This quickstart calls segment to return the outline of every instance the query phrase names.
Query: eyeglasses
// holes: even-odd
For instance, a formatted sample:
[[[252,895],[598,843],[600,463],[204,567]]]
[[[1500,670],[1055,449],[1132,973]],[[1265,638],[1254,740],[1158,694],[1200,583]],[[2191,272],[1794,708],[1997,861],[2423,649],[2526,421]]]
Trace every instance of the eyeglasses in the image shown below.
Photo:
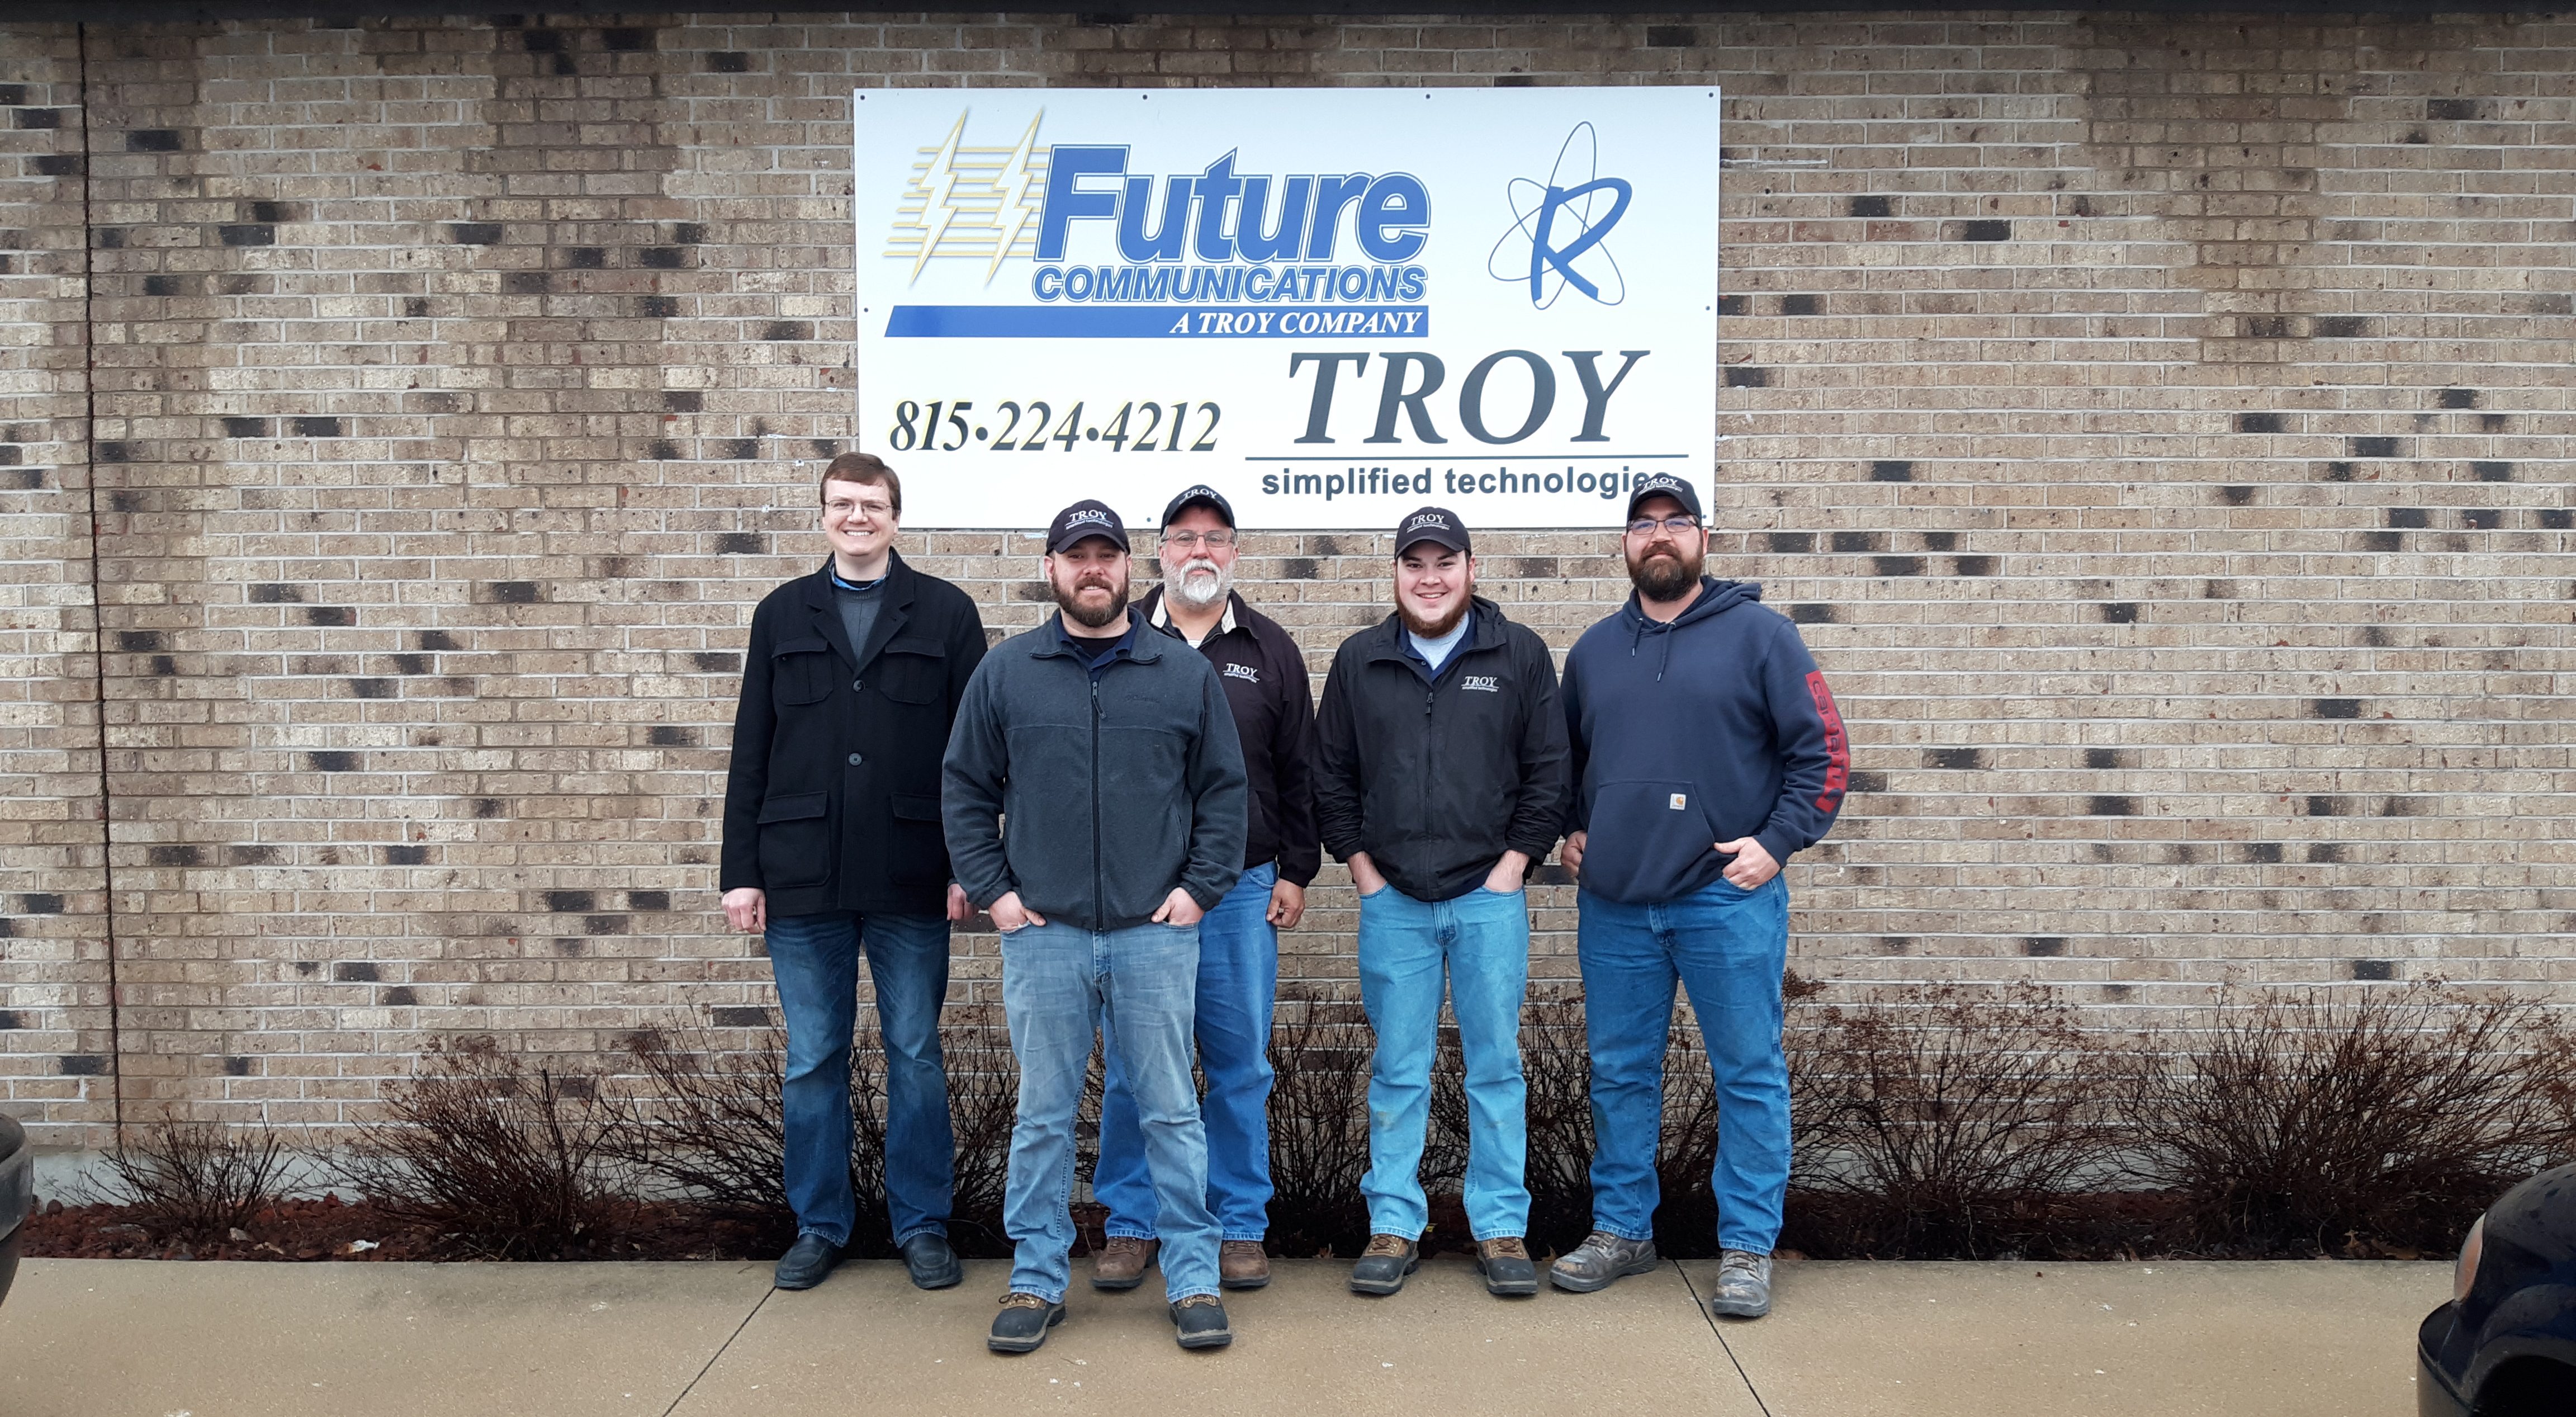
[[[1234,546],[1238,535],[1232,528],[1199,533],[1185,530],[1165,533],[1163,539],[1165,544],[1187,551],[1195,549],[1202,544],[1212,549],[1220,549]]]
[[[875,501],[851,502],[837,499],[825,503],[825,510],[828,515],[845,518],[855,515],[863,515],[873,519],[884,519],[894,514],[891,502]]]
[[[1675,515],[1659,519],[1651,518],[1638,518],[1627,523],[1626,532],[1632,536],[1651,535],[1658,527],[1677,536],[1700,528],[1700,523],[1696,517],[1688,515]]]

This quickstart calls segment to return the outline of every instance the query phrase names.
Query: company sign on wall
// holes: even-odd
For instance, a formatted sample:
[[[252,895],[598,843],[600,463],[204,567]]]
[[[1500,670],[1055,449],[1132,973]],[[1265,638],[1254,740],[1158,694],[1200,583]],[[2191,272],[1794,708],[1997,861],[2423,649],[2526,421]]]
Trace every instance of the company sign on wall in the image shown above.
[[[1040,527],[1065,502],[1096,495],[1148,525],[1174,489],[1205,482],[1227,493],[1246,528],[1381,527],[1426,501],[1451,507],[1475,526],[1601,526],[1621,516],[1625,486],[1659,471],[1706,483],[1714,442],[1718,93],[1704,88],[1534,88],[1490,90],[868,90],[854,94],[860,446],[887,458],[906,478],[907,522],[918,527]]]

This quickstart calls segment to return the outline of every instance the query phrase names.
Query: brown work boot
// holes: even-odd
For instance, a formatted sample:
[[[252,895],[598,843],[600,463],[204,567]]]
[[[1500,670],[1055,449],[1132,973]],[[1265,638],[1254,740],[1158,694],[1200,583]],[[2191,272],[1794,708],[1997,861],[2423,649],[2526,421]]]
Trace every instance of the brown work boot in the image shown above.
[[[1095,1270],[1091,1283],[1097,1291],[1125,1291],[1137,1288],[1160,1248],[1157,1240],[1121,1235],[1108,1236],[1105,1246],[1095,1257]]]
[[[1225,1240],[1220,1246],[1220,1287],[1229,1290],[1258,1289],[1267,1285],[1271,1278],[1270,1262],[1261,1242],[1246,1240]]]

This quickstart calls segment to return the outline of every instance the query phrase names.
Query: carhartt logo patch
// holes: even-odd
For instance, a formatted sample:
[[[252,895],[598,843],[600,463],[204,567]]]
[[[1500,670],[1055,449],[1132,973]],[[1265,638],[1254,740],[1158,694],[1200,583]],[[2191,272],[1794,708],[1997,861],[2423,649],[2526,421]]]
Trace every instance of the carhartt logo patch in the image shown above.
[[[1230,662],[1223,665],[1221,671],[1223,676],[1257,684],[1259,680],[1258,670],[1253,666],[1240,663]]]
[[[1682,793],[1674,793],[1669,795],[1668,802],[1668,809],[1677,811],[1685,810],[1687,806],[1687,795]]]
[[[1462,677],[1461,691],[1478,691],[1496,693],[1500,693],[1499,676],[1466,675]]]

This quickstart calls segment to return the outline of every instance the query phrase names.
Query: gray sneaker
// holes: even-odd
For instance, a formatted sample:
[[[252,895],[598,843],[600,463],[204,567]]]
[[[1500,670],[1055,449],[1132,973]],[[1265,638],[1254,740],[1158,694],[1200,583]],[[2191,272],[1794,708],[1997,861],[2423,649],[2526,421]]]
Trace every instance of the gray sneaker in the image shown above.
[[[1656,1269],[1659,1263],[1653,1241],[1628,1239],[1597,1230],[1575,1249],[1555,1259],[1548,1274],[1554,1287],[1577,1293],[1596,1292],[1621,1277],[1646,1273]]]
[[[1771,1256],[1727,1248],[1722,1253],[1716,1291],[1708,1303],[1709,1312],[1720,1317],[1759,1318],[1768,1313],[1771,1305]]]

